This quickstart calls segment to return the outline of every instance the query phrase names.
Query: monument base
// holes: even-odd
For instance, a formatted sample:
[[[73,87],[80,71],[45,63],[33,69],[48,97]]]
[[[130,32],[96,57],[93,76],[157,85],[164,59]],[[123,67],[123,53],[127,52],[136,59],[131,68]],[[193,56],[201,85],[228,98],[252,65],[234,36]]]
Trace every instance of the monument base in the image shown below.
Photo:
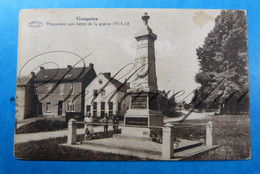
[[[142,136],[143,137],[149,137],[154,133],[157,135],[162,135],[162,129],[159,128],[159,127],[163,126],[163,120],[164,118],[161,112],[159,111],[145,110],[131,109],[125,114],[124,123],[125,127],[122,128],[122,135],[138,136],[138,137]],[[150,127],[148,126],[157,127],[158,125],[158,128],[144,128],[142,127]]]
[[[128,136],[131,137],[150,138],[150,130],[149,128],[145,128],[129,127],[122,127],[121,130],[121,135],[128,137]]]

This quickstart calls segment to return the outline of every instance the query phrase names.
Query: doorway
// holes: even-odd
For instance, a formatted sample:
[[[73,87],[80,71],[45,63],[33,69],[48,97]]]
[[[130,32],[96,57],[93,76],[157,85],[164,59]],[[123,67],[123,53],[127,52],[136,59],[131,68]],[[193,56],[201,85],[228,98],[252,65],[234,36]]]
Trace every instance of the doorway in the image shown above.
[[[63,101],[59,100],[61,101],[58,101],[58,115],[62,115],[63,105]]]

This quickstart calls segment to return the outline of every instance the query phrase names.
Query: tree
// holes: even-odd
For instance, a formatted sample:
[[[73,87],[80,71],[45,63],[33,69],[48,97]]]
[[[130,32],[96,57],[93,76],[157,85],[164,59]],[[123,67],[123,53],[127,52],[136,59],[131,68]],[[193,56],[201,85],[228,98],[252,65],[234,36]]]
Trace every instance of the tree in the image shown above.
[[[178,116],[178,114],[177,114],[175,109],[177,104],[175,98],[175,96],[174,95],[170,97],[168,97],[168,93],[164,92],[166,91],[164,90],[160,93],[159,93],[158,97],[159,101],[159,105],[160,111],[161,111],[163,115],[168,116],[173,116],[171,117]]]
[[[222,10],[215,20],[215,26],[205,39],[204,45],[197,49],[197,53],[200,69],[195,77],[195,81],[202,85],[197,92],[196,100],[193,99],[194,105],[198,107],[209,107],[213,105],[217,105],[221,108],[221,113],[236,113],[241,111],[241,107],[244,111],[248,111],[249,106],[248,102],[249,98],[248,93],[249,86],[248,79],[248,69],[247,39],[246,16],[244,11],[240,10]],[[239,105],[237,101],[241,98],[242,95],[244,101]],[[239,106],[243,103],[243,107]]]

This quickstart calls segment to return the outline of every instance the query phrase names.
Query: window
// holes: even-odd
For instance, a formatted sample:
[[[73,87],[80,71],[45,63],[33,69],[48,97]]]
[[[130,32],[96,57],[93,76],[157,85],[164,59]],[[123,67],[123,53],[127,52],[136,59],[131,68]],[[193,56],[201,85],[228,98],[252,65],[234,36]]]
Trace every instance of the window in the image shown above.
[[[101,90],[101,97],[104,97],[105,95],[105,90]]]
[[[88,112],[91,113],[91,107],[92,106],[88,105],[86,107],[86,115]]]
[[[101,110],[105,110],[105,102],[101,102]]]
[[[73,84],[69,84],[68,86],[69,90],[69,93],[73,93]]]
[[[93,90],[93,94],[96,98],[98,95],[98,90]]]
[[[69,100],[68,102],[67,100],[67,111],[69,112],[73,112],[74,110],[74,105],[72,101],[73,100]]]
[[[113,102],[109,102],[109,110],[113,110]]]
[[[52,85],[48,85],[46,86],[47,88],[47,93],[50,93],[52,88]]]
[[[97,110],[97,102],[94,102],[93,105],[93,110]]]
[[[91,107],[92,106],[88,105],[87,105],[86,109],[87,107],[87,112],[90,112],[91,111]]]
[[[51,102],[47,102],[46,105],[46,112],[51,112],[51,108],[52,110],[51,106]]]
[[[37,94],[39,93],[39,87],[35,87],[34,89],[34,93]]]
[[[102,84],[103,82],[103,80],[101,79],[99,79],[99,84]]]
[[[113,113],[113,102],[109,102],[109,115],[110,117]]]
[[[96,117],[97,115],[97,102],[94,102],[93,105],[93,117]]]
[[[61,85],[59,87],[59,94],[63,94],[64,92],[64,87],[65,86]]]
[[[105,102],[101,102],[101,117],[103,118],[105,115]]]

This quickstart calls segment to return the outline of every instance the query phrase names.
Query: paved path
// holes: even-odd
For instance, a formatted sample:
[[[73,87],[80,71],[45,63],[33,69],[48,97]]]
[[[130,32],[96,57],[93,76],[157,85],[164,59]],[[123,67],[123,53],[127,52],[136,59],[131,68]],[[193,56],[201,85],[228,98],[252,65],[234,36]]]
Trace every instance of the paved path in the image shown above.
[[[68,130],[61,130],[59,131],[42,132],[36,133],[19,134],[15,134],[15,138],[14,142],[15,144],[20,143],[22,143],[32,141],[37,141],[46,139],[53,138],[63,137],[68,135]],[[96,126],[98,127],[94,127],[94,131],[97,132],[103,132],[104,129],[103,126]],[[78,129],[77,130],[77,134],[84,134],[84,129],[82,128]],[[112,126],[109,126],[108,130],[113,130]]]
[[[214,112],[199,113],[193,112],[185,119],[188,120],[192,120],[199,119],[197,120],[208,118],[213,115],[214,115]],[[179,117],[174,118],[166,117],[164,118],[164,122],[175,121],[181,121],[179,120],[183,119],[184,116]],[[186,110],[182,111],[185,115],[189,113],[189,111],[184,111]]]

